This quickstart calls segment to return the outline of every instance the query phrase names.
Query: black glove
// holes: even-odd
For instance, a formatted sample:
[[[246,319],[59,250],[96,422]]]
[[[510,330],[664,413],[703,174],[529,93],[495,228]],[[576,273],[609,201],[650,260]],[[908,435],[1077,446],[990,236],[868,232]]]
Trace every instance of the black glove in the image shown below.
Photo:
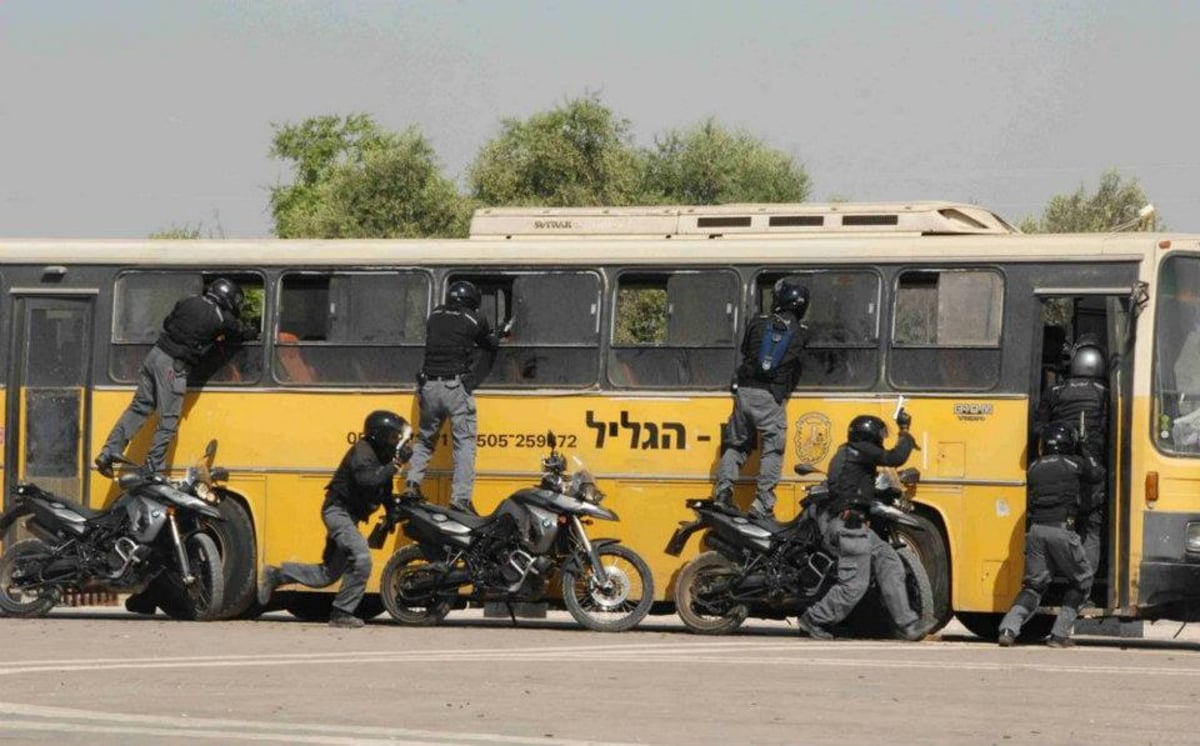
[[[912,418],[910,414],[902,408],[895,418],[895,420],[898,426],[901,430],[907,430],[911,426]]]
[[[257,325],[247,324],[243,324],[240,335],[242,341],[254,341],[260,338],[260,330]]]
[[[413,455],[413,449],[411,443],[407,442],[397,448],[393,461],[397,466],[401,466],[410,461]]]
[[[731,393],[736,395],[739,389],[739,385],[736,377],[731,380],[729,389]]]
[[[497,331],[497,336],[499,340],[503,340],[507,339],[511,336],[515,318],[509,318]]]

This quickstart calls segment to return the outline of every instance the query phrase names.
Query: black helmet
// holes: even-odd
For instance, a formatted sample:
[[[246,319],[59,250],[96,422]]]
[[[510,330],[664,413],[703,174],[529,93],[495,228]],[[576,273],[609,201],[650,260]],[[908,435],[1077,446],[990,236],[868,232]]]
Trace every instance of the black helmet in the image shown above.
[[[1070,455],[1076,453],[1077,447],[1077,437],[1075,431],[1063,424],[1050,424],[1044,428],[1041,434],[1040,455],[1045,456],[1055,454],[1063,454]]]
[[[478,288],[474,283],[464,280],[459,280],[452,283],[449,287],[446,298],[447,304],[454,304],[475,311],[479,309],[481,302],[481,294]]]
[[[773,290],[773,312],[784,312],[789,311],[794,312],[798,319],[803,319],[809,303],[809,292],[806,287],[797,283],[794,279],[782,278],[775,283]]]
[[[854,418],[851,422],[848,429],[848,439],[851,443],[860,442],[870,442],[881,446],[888,433],[887,425],[878,417],[870,415],[861,415]]]
[[[1069,369],[1069,376],[1074,377],[1105,378],[1107,371],[1107,362],[1103,351],[1097,344],[1085,343],[1076,344],[1072,352]]]
[[[400,436],[408,427],[407,421],[399,415],[391,411],[385,410],[377,410],[370,413],[366,418],[363,431],[364,437],[375,445],[382,447],[389,446],[394,448],[398,442]]]
[[[223,308],[239,315],[244,304],[245,294],[238,284],[224,277],[215,279],[206,289],[206,295]]]

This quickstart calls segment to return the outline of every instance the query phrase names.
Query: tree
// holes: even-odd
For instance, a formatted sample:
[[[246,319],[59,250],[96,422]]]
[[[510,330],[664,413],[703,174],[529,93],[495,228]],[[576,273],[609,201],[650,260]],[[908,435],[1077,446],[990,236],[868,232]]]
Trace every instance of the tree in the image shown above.
[[[1090,195],[1082,184],[1074,194],[1055,196],[1050,200],[1040,219],[1026,218],[1019,227],[1026,232],[1058,233],[1077,232],[1108,232],[1118,228],[1151,231],[1163,228],[1156,214],[1139,220],[1139,210],[1148,204],[1148,199],[1136,179],[1123,180],[1116,168],[1103,173],[1096,193]]]
[[[468,173],[473,196],[485,205],[592,206],[632,204],[638,201],[639,158],[629,135],[629,122],[616,116],[593,95],[585,95],[547,112],[537,113],[524,120],[510,118],[503,121],[500,135],[482,147]]]
[[[744,131],[730,131],[710,118],[686,131],[672,130],[656,140],[656,147],[645,156],[644,190],[649,200],[661,203],[690,204],[720,204],[742,202],[802,202],[810,194],[810,178],[789,154],[768,147],[758,138]]]
[[[293,184],[281,184],[271,188],[271,208],[278,237],[374,238],[440,236],[444,237],[465,235],[470,212],[451,181],[442,175],[432,146],[415,126],[397,134],[380,129],[368,114],[354,114],[346,117],[328,116],[310,118],[297,125],[276,126],[270,155],[292,163],[295,176]]]

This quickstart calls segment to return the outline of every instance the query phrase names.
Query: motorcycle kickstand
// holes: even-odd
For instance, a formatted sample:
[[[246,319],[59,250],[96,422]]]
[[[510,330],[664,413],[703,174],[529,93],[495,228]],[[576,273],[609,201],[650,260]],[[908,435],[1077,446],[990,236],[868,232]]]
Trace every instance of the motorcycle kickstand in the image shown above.
[[[509,613],[513,628],[518,626],[518,625],[513,606],[511,601],[505,601],[506,607]]]

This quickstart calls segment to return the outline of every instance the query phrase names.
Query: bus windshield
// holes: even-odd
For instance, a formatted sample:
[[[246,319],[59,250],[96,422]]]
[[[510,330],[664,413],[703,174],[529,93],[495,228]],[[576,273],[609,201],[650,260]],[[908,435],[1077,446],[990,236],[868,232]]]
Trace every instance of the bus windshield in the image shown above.
[[[1167,451],[1195,456],[1200,455],[1200,256],[1176,255],[1164,261],[1160,273],[1155,341],[1156,349],[1156,373],[1154,377],[1154,395],[1157,406],[1157,440],[1161,448]]]

